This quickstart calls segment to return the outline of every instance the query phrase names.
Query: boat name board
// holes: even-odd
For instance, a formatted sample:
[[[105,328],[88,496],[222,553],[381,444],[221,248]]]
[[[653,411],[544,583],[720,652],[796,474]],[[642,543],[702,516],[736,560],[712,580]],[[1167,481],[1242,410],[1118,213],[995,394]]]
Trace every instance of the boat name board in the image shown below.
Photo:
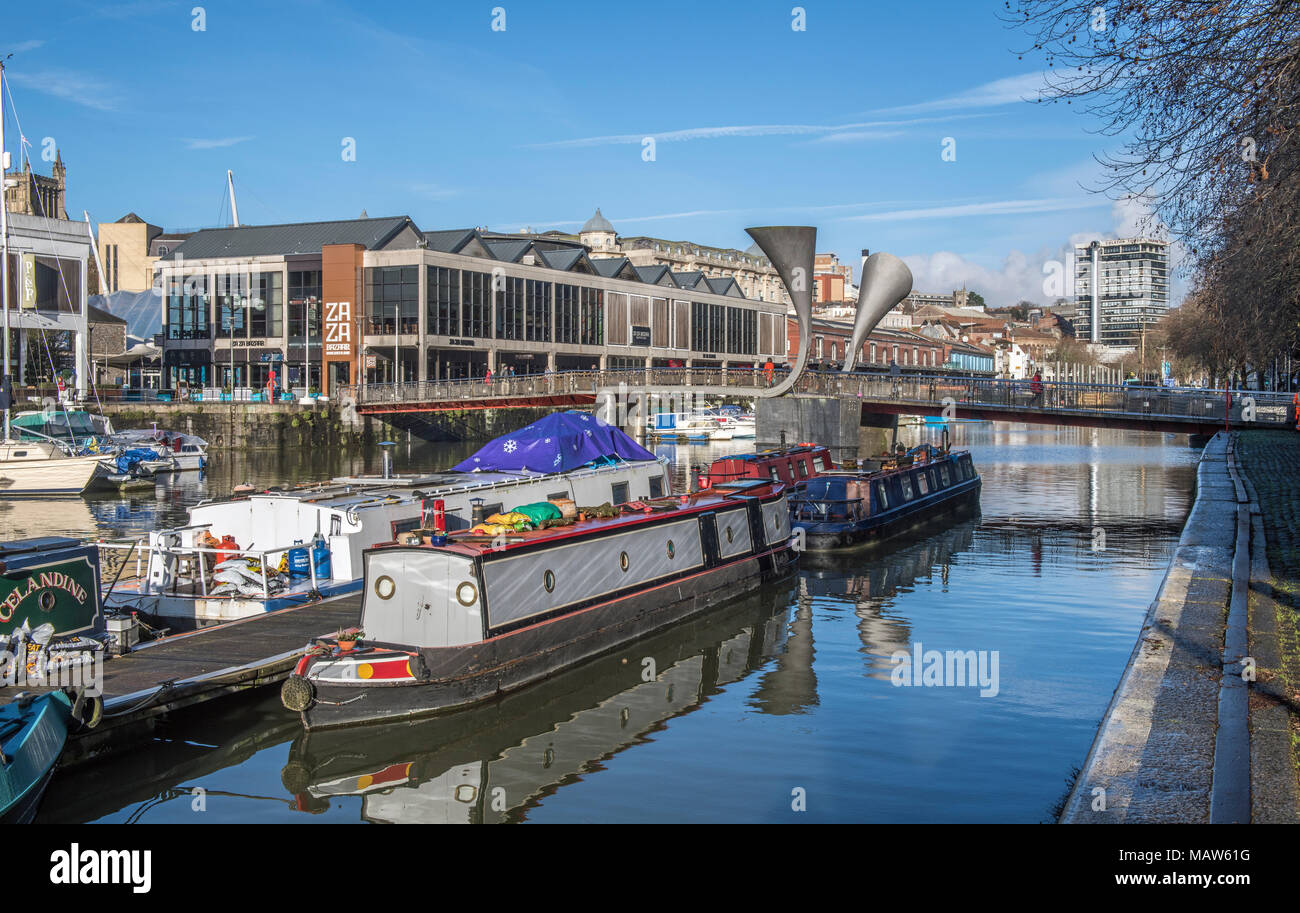
[[[33,628],[46,622],[54,623],[56,632],[63,633],[87,627],[97,612],[96,571],[88,558],[81,558],[7,572],[0,575],[0,633],[9,633],[27,619]],[[91,611],[86,612],[89,600]]]

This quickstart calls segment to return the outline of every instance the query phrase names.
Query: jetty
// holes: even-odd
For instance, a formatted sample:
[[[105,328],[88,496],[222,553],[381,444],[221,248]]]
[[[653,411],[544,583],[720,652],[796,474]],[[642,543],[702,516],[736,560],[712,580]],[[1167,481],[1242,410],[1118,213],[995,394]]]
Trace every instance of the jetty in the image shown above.
[[[146,734],[159,716],[243,691],[277,683],[287,677],[311,640],[354,625],[359,618],[361,595],[356,593],[318,602],[283,609],[167,637],[140,645],[133,652],[105,660],[100,684],[104,703],[103,718],[96,727],[71,736],[61,764],[73,764],[128,747],[137,737]],[[10,701],[20,689],[1,689],[0,704]]]

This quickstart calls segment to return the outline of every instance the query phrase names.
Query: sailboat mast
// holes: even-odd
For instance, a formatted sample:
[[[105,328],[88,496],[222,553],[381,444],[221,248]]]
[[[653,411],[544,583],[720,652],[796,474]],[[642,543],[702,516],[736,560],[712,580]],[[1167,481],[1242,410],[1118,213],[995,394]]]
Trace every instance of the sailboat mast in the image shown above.
[[[7,190],[4,186],[9,164],[4,138],[5,115],[4,108],[4,72],[6,58],[0,60],[0,307],[3,311],[3,368],[0,380],[0,392],[7,397],[12,391],[10,378],[9,272],[7,219]],[[6,397],[3,418],[3,441],[10,441],[10,403]]]

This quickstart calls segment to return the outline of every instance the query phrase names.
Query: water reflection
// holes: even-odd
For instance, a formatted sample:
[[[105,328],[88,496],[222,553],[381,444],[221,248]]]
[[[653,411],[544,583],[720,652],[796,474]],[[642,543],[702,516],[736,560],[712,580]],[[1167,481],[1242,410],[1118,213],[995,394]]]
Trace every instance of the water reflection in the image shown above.
[[[771,674],[781,683],[790,669],[795,687],[775,686],[780,693],[801,701],[809,656],[794,645],[800,635],[798,620],[787,638],[786,623],[791,593],[788,586],[770,586],[721,612],[639,642],[632,648],[589,663],[487,707],[420,722],[301,733],[294,741],[281,777],[300,811],[324,813],[339,796],[360,796],[360,819],[373,822],[488,823],[524,820],[536,802],[662,728],[669,719],[688,713],[726,685],[740,680],[781,652],[787,661]],[[652,680],[645,681],[648,658],[654,663]]]

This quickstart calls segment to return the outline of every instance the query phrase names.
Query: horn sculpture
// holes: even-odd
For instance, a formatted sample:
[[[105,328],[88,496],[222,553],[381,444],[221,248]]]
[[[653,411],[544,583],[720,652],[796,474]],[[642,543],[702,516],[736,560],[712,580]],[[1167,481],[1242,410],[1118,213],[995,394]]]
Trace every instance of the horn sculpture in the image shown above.
[[[864,341],[886,313],[906,298],[912,290],[913,276],[909,268],[899,257],[883,252],[878,252],[868,257],[863,267],[857,305],[851,346],[845,354],[843,370],[846,374],[853,370],[858,354]]]
[[[746,230],[776,269],[790,295],[799,325],[799,347],[793,371],[780,383],[757,394],[761,397],[772,397],[781,395],[791,389],[805,368],[811,335],[812,293],[816,232],[814,227],[792,226],[750,228]]]

